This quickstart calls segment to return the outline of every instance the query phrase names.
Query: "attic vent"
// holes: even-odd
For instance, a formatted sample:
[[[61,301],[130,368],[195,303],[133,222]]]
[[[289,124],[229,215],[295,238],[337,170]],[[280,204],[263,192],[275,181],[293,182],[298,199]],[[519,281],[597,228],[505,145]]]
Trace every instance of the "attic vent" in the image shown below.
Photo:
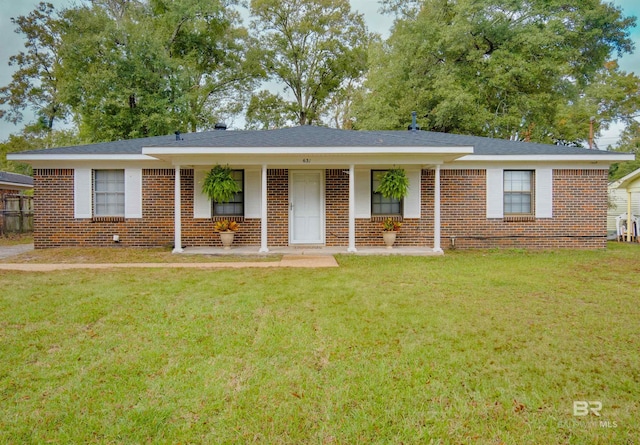
[[[225,130],[227,129],[227,125],[224,123],[216,123],[214,127],[215,130]]]
[[[410,114],[412,114],[412,123],[408,128],[409,131],[413,131],[420,130],[420,128],[417,124],[417,113],[418,112],[414,111]]]
[[[181,132],[180,131],[176,131],[175,133],[176,137],[176,141],[178,141],[182,140],[181,136]]]

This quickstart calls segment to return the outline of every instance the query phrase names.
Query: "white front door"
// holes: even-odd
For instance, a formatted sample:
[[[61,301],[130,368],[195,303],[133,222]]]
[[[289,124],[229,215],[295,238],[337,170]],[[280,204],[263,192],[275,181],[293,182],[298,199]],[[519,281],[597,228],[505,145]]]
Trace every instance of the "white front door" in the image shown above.
[[[319,244],[324,243],[324,202],[323,171],[290,171],[289,192],[290,202],[289,231],[291,244]]]

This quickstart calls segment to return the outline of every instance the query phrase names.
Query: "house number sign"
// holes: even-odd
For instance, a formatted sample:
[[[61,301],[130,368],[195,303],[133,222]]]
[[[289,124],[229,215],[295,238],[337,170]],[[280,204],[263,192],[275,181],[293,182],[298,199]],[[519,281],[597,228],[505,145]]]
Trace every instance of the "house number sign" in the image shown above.
[[[304,158],[303,157],[302,162],[306,164],[310,164],[311,163],[311,159],[309,158]]]

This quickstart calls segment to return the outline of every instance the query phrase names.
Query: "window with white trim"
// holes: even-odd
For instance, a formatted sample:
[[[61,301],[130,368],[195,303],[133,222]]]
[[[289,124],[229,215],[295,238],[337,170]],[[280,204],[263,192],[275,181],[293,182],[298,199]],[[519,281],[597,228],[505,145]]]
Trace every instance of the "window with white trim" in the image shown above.
[[[371,170],[371,212],[372,216],[398,216],[402,215],[402,201],[391,197],[386,199],[381,193],[375,192],[379,186],[381,178],[388,170]]]
[[[94,216],[125,217],[125,174],[124,170],[93,170],[94,175],[93,179],[94,187]]]
[[[232,175],[238,185],[239,185],[240,191],[235,194],[229,202],[222,203],[214,202],[212,203],[213,207],[213,217],[240,217],[244,216],[244,170],[233,170]]]
[[[504,199],[504,215],[533,215],[533,201],[532,197],[533,183],[533,171],[527,170],[504,170],[504,185],[503,189]]]

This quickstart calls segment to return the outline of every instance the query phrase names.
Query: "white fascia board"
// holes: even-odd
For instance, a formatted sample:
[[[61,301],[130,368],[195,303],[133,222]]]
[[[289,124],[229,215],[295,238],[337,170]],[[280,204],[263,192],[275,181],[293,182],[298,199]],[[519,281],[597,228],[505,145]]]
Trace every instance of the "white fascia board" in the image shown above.
[[[618,187],[625,188],[627,187],[638,179],[640,179],[640,169],[638,169],[617,180],[619,183]]]
[[[192,155],[337,155],[362,154],[366,155],[383,154],[473,154],[473,147],[460,146],[452,147],[433,147],[413,146],[407,147],[403,146],[395,147],[387,146],[385,147],[143,147],[142,153],[149,156]]]
[[[9,182],[0,181],[0,188],[20,190],[30,189],[33,188],[33,185],[24,184]]]
[[[468,161],[483,162],[517,162],[530,161],[539,162],[543,161],[548,162],[564,162],[568,161],[581,162],[594,162],[613,163],[617,162],[635,160],[635,155],[623,153],[606,153],[608,154],[590,155],[569,155],[565,154],[557,155],[470,155],[464,156],[456,160],[462,162]]]
[[[15,161],[29,161],[33,162],[42,161],[157,161],[157,159],[153,157],[139,154],[132,155],[122,154],[114,154],[110,155],[106,154],[44,154],[14,153],[12,154],[7,154],[7,159]]]
[[[458,170],[475,169],[500,168],[506,170],[532,170],[542,168],[551,168],[555,170],[562,169],[566,169],[573,170],[577,169],[590,170],[597,170],[608,169],[608,163],[584,162],[553,162],[547,161],[543,162],[539,161],[501,162],[458,162],[457,160],[440,167],[444,169]]]

